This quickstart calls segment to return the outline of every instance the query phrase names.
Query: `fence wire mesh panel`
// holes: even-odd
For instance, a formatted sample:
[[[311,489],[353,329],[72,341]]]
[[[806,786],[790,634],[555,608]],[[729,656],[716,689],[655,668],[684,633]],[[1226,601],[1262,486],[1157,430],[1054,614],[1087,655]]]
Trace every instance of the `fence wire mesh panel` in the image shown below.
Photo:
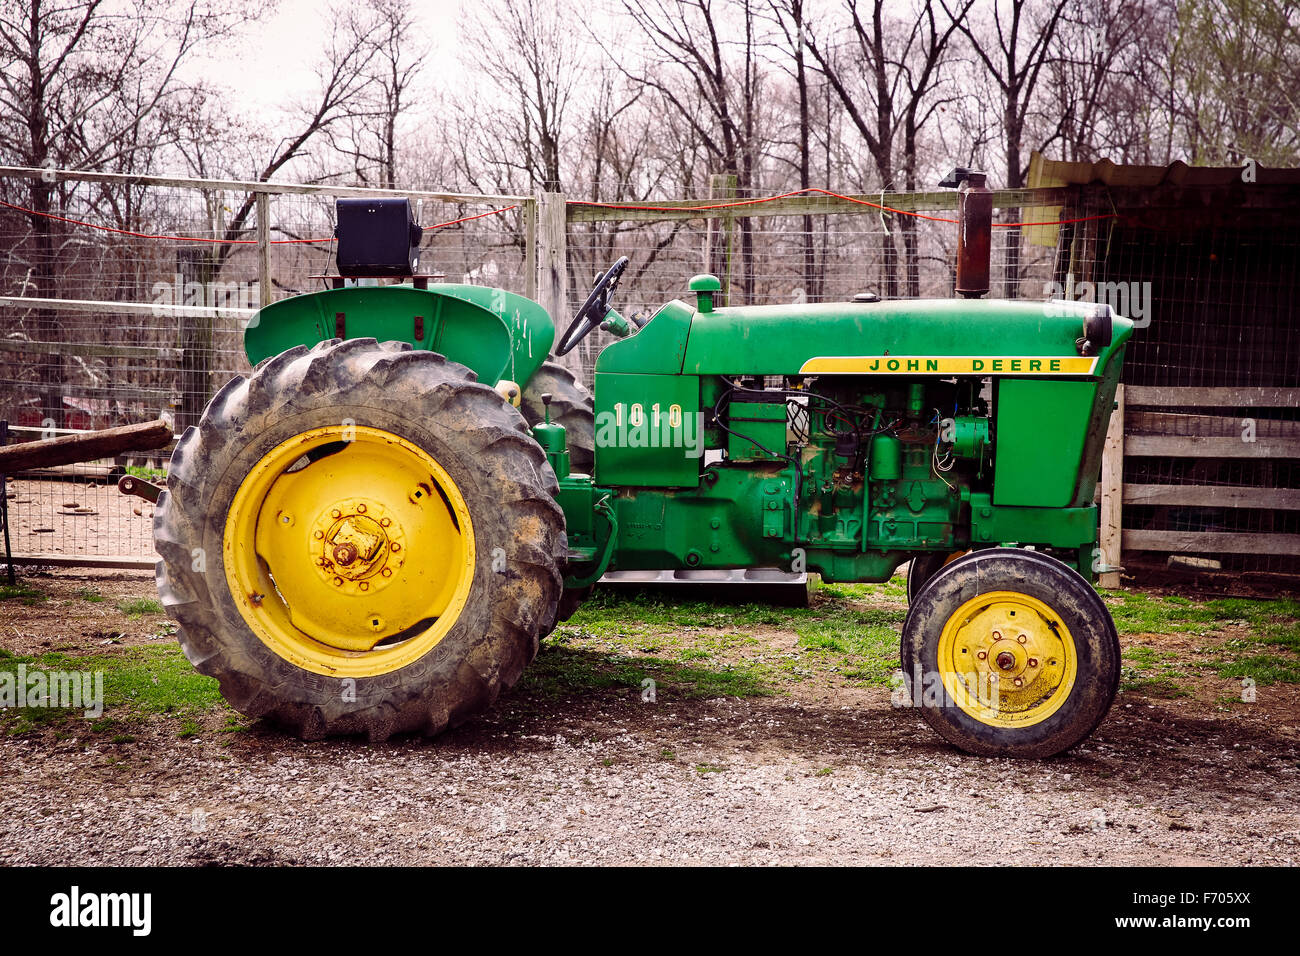
[[[211,395],[233,377],[251,372],[241,344],[244,326],[262,298],[256,195],[232,190],[187,186],[114,184],[63,179],[52,185],[48,216],[35,214],[31,178],[0,176],[0,295],[104,303],[74,311],[21,304],[0,304],[0,419],[8,420],[14,440],[25,440],[164,417],[172,421],[177,434],[197,420]],[[47,469],[8,479],[15,555],[151,558],[150,503],[118,494],[114,482],[125,471],[160,479],[170,450],[129,454],[107,461]],[[527,211],[524,204],[505,197],[495,202],[415,201],[424,232],[420,267],[434,281],[467,282],[527,291]],[[319,276],[334,269],[334,194],[267,194],[270,243],[268,276],[272,299],[325,287]],[[176,307],[196,307],[180,315]]]
[[[687,283],[695,273],[714,273],[723,282],[719,305],[764,305],[845,301],[867,291],[888,299],[954,296],[957,233],[952,205],[927,209],[919,204],[912,215],[885,211],[870,205],[846,203],[834,213],[817,212],[827,204],[823,196],[782,199],[783,209],[803,201],[810,212],[792,215],[767,215],[764,203],[700,212],[698,218],[655,221],[637,205],[586,201],[570,205],[567,245],[570,271],[565,322],[583,302],[594,278],[622,254],[631,259],[613,306],[629,318],[646,319],[671,298],[688,298]],[[1091,275],[1095,264],[1097,231],[1010,224],[1055,222],[1062,218],[1062,207],[1044,202],[995,210],[990,269],[990,296],[1042,300],[1050,295],[1070,268]],[[598,329],[579,345],[574,368],[590,385],[596,356],[614,338]],[[731,191],[724,202],[763,200],[764,194]],[[697,201],[717,205],[717,197],[704,196]]]
[[[1249,207],[1216,189],[1189,190],[1170,196],[1159,191],[1110,190],[1105,201],[1119,212],[1096,258],[1099,279],[1127,293],[1141,325],[1128,348],[1123,379],[1127,384],[1125,499],[1123,522],[1126,541],[1142,544],[1143,551],[1126,555],[1125,564],[1157,560],[1175,552],[1194,558],[1195,567],[1243,572],[1300,572],[1300,328],[1295,307],[1300,298],[1300,242],[1293,225],[1298,204],[1296,190],[1256,187]]]
[[[1040,301],[1053,296],[1107,302],[1140,324],[1128,349],[1124,380],[1131,388],[1124,487],[1125,564],[1183,552],[1230,570],[1299,572],[1300,426],[1300,331],[1293,312],[1300,281],[1300,241],[1290,227],[1297,203],[1289,194],[1241,215],[1205,215],[1206,198],[1183,193],[1170,198],[1099,187],[1004,192],[994,216],[989,296]],[[232,377],[250,372],[242,347],[242,329],[268,286],[274,299],[325,287],[321,275],[335,272],[334,193],[269,193],[261,203],[252,191],[206,185],[85,181],[62,173],[48,189],[48,215],[34,215],[32,179],[0,175],[0,295],[101,302],[98,308],[67,311],[23,303],[0,305],[0,412],[21,439],[169,417],[178,431],[197,420],[209,397]],[[886,299],[953,296],[956,236],[952,193],[889,194],[852,200],[830,192],[781,197],[742,192],[717,179],[706,188],[663,204],[618,202],[620,190],[588,188],[569,196],[564,210],[564,297],[548,300],[534,270],[545,252],[533,201],[509,197],[415,199],[424,234],[420,269],[435,281],[481,284],[539,296],[563,331],[585,298],[595,276],[624,254],[631,262],[612,304],[625,315],[643,321],[669,300],[686,297],[690,276],[709,271],[722,281],[721,305],[843,302],[867,291]],[[126,470],[161,479],[169,450],[13,476],[7,482],[16,555],[152,558],[151,505],[119,494],[113,483]],[[613,337],[597,329],[565,360],[590,386],[596,356]],[[269,248],[258,247],[259,206],[267,211]],[[1269,394],[1233,402],[1234,391],[1262,388]],[[716,208],[682,212],[683,203]],[[1238,448],[1245,427],[1254,438]]]

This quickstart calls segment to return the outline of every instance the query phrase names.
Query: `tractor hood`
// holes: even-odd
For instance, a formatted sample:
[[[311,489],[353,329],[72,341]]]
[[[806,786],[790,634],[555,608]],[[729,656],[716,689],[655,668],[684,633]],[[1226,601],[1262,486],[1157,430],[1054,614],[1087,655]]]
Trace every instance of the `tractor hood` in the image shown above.
[[[666,373],[741,375],[886,374],[950,376],[963,375],[1097,376],[1132,333],[1132,321],[1115,315],[1110,343],[1082,356],[1076,343],[1083,335],[1083,321],[1096,308],[1090,303],[1058,301],[925,299],[852,303],[724,307],[702,314],[679,300],[664,306],[638,335],[605,348],[596,371],[652,371]]]

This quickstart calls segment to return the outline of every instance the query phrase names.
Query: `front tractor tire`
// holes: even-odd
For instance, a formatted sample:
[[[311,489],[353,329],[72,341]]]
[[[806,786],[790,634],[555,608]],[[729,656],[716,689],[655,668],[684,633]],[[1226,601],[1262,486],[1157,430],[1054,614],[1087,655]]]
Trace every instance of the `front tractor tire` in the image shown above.
[[[1096,590],[1076,570],[1040,552],[1006,548],[975,551],[937,571],[916,596],[904,622],[901,646],[907,703],[918,707],[927,723],[952,745],[980,756],[1044,758],[1063,752],[1089,736],[1107,714],[1118,689],[1121,666],[1119,641],[1113,620]]]
[[[183,652],[201,673],[215,677],[229,703],[247,716],[262,717],[307,739],[362,733],[374,742],[410,730],[434,734],[484,709],[515,682],[536,653],[539,632],[556,613],[566,541],[554,474],[518,412],[464,367],[401,343],[354,339],[291,349],[223,388],[178,443],[154,520],[158,586],[164,605],[179,624]]]

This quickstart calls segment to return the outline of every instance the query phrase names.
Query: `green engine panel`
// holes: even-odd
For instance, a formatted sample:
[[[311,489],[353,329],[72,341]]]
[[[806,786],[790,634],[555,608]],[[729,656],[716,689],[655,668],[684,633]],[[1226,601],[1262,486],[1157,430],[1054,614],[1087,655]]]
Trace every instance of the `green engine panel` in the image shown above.
[[[700,402],[700,384],[697,376],[597,372],[595,379],[595,481],[602,485],[634,485],[644,487],[694,487],[698,484],[705,437]]]
[[[995,402],[996,415],[993,502],[999,505],[1064,507],[1071,501],[1079,475],[1086,435],[1097,397],[1098,385],[1095,381],[1060,381],[1008,378],[999,380]]]

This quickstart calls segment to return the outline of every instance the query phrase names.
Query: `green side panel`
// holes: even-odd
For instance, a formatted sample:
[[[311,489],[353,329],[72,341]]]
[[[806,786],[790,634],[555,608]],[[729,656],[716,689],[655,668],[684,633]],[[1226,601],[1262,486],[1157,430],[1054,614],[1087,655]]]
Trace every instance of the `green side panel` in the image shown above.
[[[695,310],[680,300],[673,300],[661,307],[643,328],[633,336],[610,344],[598,356],[595,372],[618,372],[672,374],[681,373],[688,339]]]
[[[993,502],[1000,506],[1064,507],[1070,503],[1077,484],[1086,438],[1099,387],[1095,381],[1060,381],[1025,379],[1000,379],[998,383],[994,406],[996,414]]]
[[[305,294],[277,301],[258,311],[244,333],[244,346],[252,365],[298,345],[311,345],[338,336],[338,315],[343,314],[345,337],[409,342],[414,348],[437,352],[472,369],[483,382],[492,385],[504,377],[524,385],[545,360],[554,338],[554,326],[545,310],[532,300],[500,289],[478,286],[445,284],[421,290],[408,286],[350,287]]]
[[[694,487],[698,485],[705,438],[698,377],[675,374],[639,374],[597,371],[595,377],[595,480],[597,484],[651,487]]]
[[[1093,504],[1099,479],[1106,434],[1111,416],[1114,411],[1114,399],[1121,375],[1125,350],[1125,345],[1112,351],[1110,360],[1103,370],[1085,440],[1081,464],[1075,491],[1070,502],[1070,507],[1083,507]]]

